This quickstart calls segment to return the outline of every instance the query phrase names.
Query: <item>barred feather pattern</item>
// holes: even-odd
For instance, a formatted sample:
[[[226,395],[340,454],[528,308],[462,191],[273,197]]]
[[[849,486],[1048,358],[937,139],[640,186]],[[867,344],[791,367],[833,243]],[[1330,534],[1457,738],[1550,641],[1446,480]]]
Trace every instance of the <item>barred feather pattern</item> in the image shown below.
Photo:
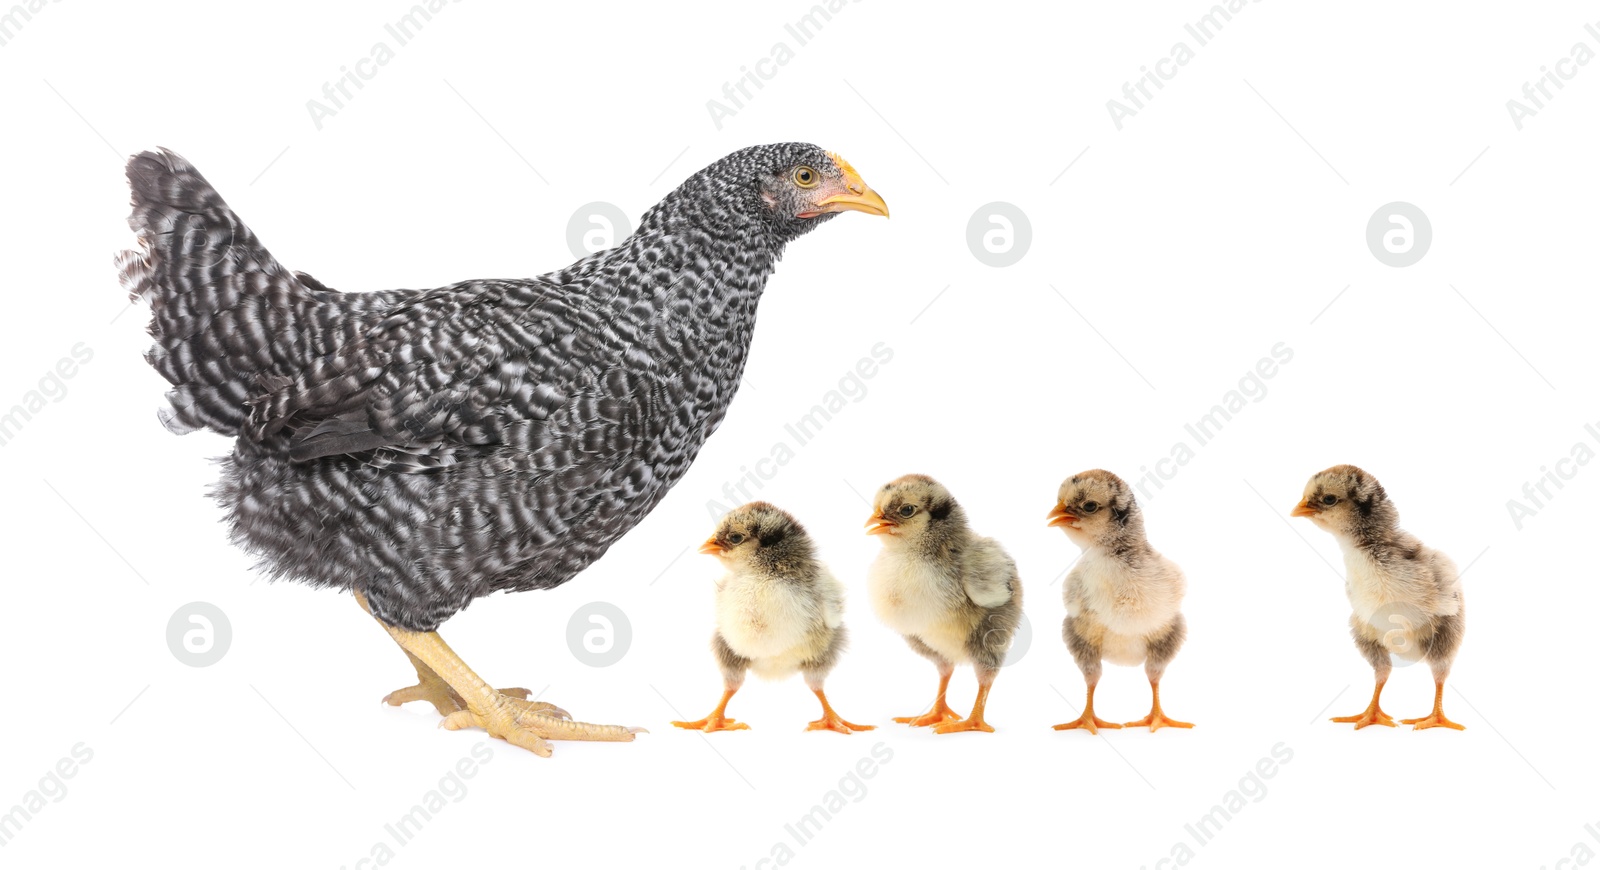
[[[726,413],[743,372],[761,293],[788,242],[832,217],[799,218],[784,185],[792,167],[804,164],[837,176],[840,168],[817,146],[792,143],[743,149],[696,173],[643,216],[638,230],[615,247],[534,279],[469,281],[438,289],[339,293],[281,266],[189,162],[166,150],[137,154],[127,165],[134,209],[129,220],[141,246],[116,258],[125,289],[151,307],[149,363],[173,386],[160,418],[175,433],[206,429],[235,438],[216,489],[236,543],[261,557],[261,569],[273,577],[364,591],[376,617],[408,630],[429,631],[484,593],[555,587],[582,571],[647,515],[683,474]]]

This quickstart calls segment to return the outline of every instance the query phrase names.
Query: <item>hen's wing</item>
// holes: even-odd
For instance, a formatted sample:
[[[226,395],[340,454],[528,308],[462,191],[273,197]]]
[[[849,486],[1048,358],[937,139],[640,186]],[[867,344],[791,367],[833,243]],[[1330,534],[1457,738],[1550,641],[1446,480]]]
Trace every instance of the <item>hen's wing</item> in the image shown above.
[[[601,379],[614,376],[602,343],[608,329],[581,290],[536,282],[472,282],[425,293],[395,308],[370,330],[312,363],[294,377],[269,385],[268,393],[253,401],[244,436],[259,440],[289,435],[291,459],[301,462],[338,454],[358,454],[374,465],[419,470],[452,464],[459,447],[491,445],[513,439],[531,441],[536,426]],[[600,421],[625,412],[619,397],[629,394],[629,383],[610,384],[585,412]]]

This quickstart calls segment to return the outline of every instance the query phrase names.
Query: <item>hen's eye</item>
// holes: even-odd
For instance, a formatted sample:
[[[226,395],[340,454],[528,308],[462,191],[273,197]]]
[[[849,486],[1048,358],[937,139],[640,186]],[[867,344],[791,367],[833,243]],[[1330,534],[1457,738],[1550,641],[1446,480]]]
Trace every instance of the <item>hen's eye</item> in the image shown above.
[[[795,169],[792,176],[795,183],[802,188],[811,188],[816,186],[819,182],[819,175],[814,169],[808,166],[802,166]]]
[[[1082,509],[1086,514],[1091,514],[1097,511],[1099,507],[1098,503],[1094,501],[1083,502]]]
[[[1330,494],[1328,495],[1324,495],[1321,499],[1321,503],[1326,506],[1331,506],[1337,503],[1338,499],[1336,496]]]
[[[727,539],[730,544],[737,545],[741,544],[745,539],[743,534],[737,532],[729,534]]]
[[[916,506],[908,504],[901,507],[899,511],[901,517],[908,518],[914,515],[916,511]]]

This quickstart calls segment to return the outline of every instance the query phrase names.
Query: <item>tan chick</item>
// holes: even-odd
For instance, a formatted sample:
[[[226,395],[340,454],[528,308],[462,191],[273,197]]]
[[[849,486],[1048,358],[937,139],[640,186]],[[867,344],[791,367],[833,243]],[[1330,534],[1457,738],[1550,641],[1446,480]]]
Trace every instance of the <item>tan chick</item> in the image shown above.
[[[1398,510],[1375,477],[1353,465],[1338,465],[1318,473],[1308,481],[1301,501],[1292,511],[1292,516],[1308,518],[1318,527],[1332,534],[1340,545],[1346,563],[1346,592],[1353,609],[1349,622],[1356,645],[1375,671],[1375,689],[1367,709],[1358,715],[1332,718],[1333,722],[1354,723],[1356,730],[1375,724],[1394,727],[1395,721],[1380,709],[1380,697],[1396,656],[1407,663],[1424,660],[1430,664],[1436,687],[1433,711],[1427,716],[1400,721],[1418,730],[1439,727],[1461,730],[1465,727],[1448,719],[1441,710],[1444,684],[1464,634],[1464,602],[1457,569],[1449,557],[1428,547],[1399,527]]]
[[[1101,720],[1094,714],[1094,695],[1104,660],[1123,665],[1143,664],[1152,692],[1151,712],[1143,719],[1125,724],[1129,727],[1148,726],[1152,732],[1164,727],[1191,728],[1192,724],[1167,718],[1160,707],[1159,684],[1165,670],[1186,638],[1186,622],[1179,608],[1187,586],[1184,575],[1177,565],[1153,549],[1146,539],[1142,514],[1130,487],[1118,475],[1099,469],[1076,474],[1061,484],[1056,505],[1047,516],[1049,526],[1061,528],[1083,552],[1064,582],[1066,613],[1062,635],[1086,681],[1087,695],[1083,712],[1078,720],[1054,726],[1055,730],[1117,728],[1125,726]]]
[[[869,570],[869,588],[875,612],[888,626],[899,632],[916,652],[934,662],[939,674],[938,692],[930,713],[895,719],[915,726],[934,726],[934,732],[994,731],[984,720],[986,702],[1021,617],[1022,588],[1015,563],[995,540],[975,534],[968,526],[966,513],[945,487],[930,477],[914,474],[895,479],[877,492],[867,534],[878,535],[884,546]],[[955,665],[971,662],[980,686],[971,713],[964,719],[947,705],[946,692]]]
[[[807,730],[828,730],[846,734],[875,728],[846,721],[833,710],[824,692],[824,680],[846,647],[847,635],[843,622],[844,587],[820,560],[806,530],[789,514],[766,502],[751,502],[728,513],[699,551],[716,556],[727,570],[716,586],[712,649],[724,677],[724,694],[713,712],[701,720],[672,722],[676,727],[706,731],[746,730],[749,726],[726,717],[726,705],[742,685],[748,671],[767,679],[781,679],[800,671],[821,704],[823,717],[808,724]]]

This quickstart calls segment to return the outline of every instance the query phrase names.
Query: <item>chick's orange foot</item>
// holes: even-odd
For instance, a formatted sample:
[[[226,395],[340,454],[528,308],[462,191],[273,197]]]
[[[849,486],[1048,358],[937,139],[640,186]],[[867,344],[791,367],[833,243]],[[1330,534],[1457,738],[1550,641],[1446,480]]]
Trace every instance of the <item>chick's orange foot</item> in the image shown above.
[[[1119,723],[1109,722],[1101,719],[1094,715],[1091,709],[1087,709],[1077,720],[1052,726],[1054,730],[1058,731],[1082,729],[1088,731],[1092,734],[1096,734],[1099,728],[1119,729],[1124,726]]]
[[[1400,720],[1401,724],[1413,725],[1414,730],[1423,730],[1438,727],[1442,727],[1460,731],[1465,730],[1465,726],[1448,719],[1441,711],[1437,710],[1427,716]]]
[[[725,716],[713,714],[699,720],[689,721],[674,721],[670,723],[676,727],[691,730],[698,730],[708,733],[721,731],[750,730],[750,725]]]
[[[1374,704],[1362,713],[1352,716],[1334,717],[1329,720],[1338,723],[1355,723],[1355,731],[1374,724],[1395,728],[1395,721]]]
[[[899,717],[893,717],[896,723],[908,724],[914,727],[936,726],[946,723],[962,720],[964,717],[948,706],[941,698],[930,712],[918,715]]]
[[[1169,718],[1157,708],[1145,717],[1136,721],[1125,723],[1126,728],[1147,727],[1153,732],[1165,727],[1169,727],[1185,729],[1189,729],[1194,727],[1193,723],[1183,722]]]
[[[852,723],[839,717],[837,713],[830,710],[821,718],[808,723],[806,731],[832,731],[845,734],[861,731],[875,730],[876,726]]]
[[[933,726],[933,732],[937,734],[946,734],[976,731],[981,732],[991,733],[995,730],[980,717],[970,717],[962,720],[943,723]]]

